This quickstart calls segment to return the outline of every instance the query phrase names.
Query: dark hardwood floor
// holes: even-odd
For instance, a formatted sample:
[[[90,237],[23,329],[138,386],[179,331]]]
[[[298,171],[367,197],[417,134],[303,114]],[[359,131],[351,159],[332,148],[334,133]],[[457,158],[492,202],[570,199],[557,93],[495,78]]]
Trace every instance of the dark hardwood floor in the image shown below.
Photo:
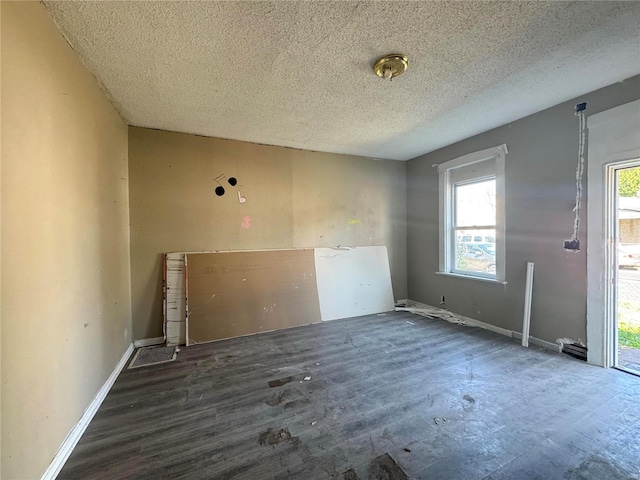
[[[405,313],[391,313],[330,322],[184,348],[175,362],[123,371],[60,474],[59,479],[380,479],[631,479],[640,476],[640,378],[615,370],[600,369],[563,355],[523,347],[508,338],[481,329],[454,325]]]

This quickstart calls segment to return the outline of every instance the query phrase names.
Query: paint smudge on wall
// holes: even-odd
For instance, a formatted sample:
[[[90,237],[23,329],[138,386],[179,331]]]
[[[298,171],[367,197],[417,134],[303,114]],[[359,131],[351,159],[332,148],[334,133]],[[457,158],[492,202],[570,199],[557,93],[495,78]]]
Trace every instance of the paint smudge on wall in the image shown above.
[[[246,229],[250,228],[250,222],[251,220],[249,216],[245,216],[242,221],[241,226],[242,228]]]
[[[362,222],[358,219],[349,219],[347,223],[350,225],[362,224],[360,223]]]

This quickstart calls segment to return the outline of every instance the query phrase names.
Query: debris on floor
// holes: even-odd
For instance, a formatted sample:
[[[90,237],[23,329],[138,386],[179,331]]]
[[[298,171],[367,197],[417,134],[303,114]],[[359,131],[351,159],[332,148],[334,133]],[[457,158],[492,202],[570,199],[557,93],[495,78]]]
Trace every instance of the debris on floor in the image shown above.
[[[407,306],[401,307],[395,307],[395,311],[403,312],[407,312],[423,316],[429,318],[439,318],[458,325],[473,326],[476,325],[471,324],[463,317],[444,309],[422,305],[417,305],[407,304]]]
[[[434,422],[437,426],[438,425],[448,422],[447,418],[441,417],[436,417],[434,418]]]
[[[560,347],[560,351],[571,356],[580,360],[587,361],[587,348],[580,340],[576,341],[568,338],[559,338],[555,341]]]

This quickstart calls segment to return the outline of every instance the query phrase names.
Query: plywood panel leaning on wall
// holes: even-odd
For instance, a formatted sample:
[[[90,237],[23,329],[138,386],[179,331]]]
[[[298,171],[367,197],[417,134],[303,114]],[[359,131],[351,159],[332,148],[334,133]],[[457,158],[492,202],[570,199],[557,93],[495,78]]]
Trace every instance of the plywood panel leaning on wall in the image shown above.
[[[314,253],[312,249],[299,250],[281,250],[186,254],[186,261],[188,296],[187,345],[261,332],[320,322],[321,318],[315,274]]]

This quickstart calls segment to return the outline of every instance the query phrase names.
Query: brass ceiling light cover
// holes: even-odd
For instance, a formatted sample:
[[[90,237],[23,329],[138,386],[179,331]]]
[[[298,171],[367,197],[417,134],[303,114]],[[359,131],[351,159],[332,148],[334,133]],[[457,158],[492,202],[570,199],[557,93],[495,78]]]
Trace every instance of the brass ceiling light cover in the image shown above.
[[[409,62],[407,56],[400,54],[390,54],[379,59],[374,65],[373,70],[379,77],[390,80],[394,77],[398,76],[404,73],[408,67]]]

